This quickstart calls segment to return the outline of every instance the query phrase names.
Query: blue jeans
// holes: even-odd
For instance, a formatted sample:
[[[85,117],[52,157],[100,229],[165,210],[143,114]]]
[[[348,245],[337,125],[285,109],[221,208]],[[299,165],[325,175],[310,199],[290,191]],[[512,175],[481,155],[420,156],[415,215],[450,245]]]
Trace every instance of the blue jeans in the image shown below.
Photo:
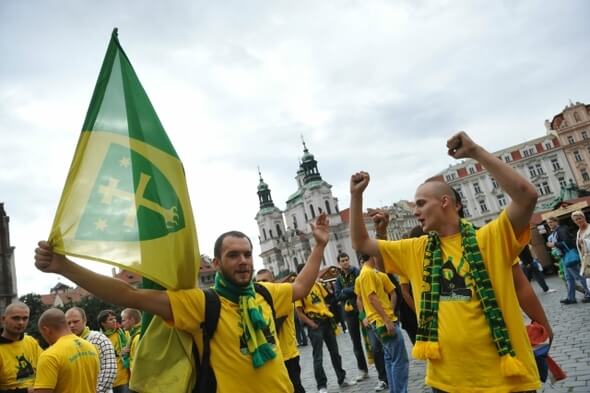
[[[369,338],[371,348],[373,353],[374,363],[376,369],[378,373],[378,379],[383,382],[387,383],[387,374],[385,368],[383,347],[376,334],[374,330],[369,326],[367,333]]]
[[[334,334],[332,324],[330,318],[318,321],[314,321],[320,326],[316,329],[308,328],[308,333],[312,348],[314,375],[318,389],[327,387],[327,377],[323,368],[323,343],[325,342],[329,353],[332,364],[338,379],[338,384],[342,384],[346,376],[346,372],[343,370],[341,357],[339,353],[336,338]]]
[[[580,274],[580,263],[577,264],[569,267],[565,267],[565,277],[566,279],[568,292],[567,299],[571,301],[575,301],[576,299],[575,293],[576,289],[576,280],[580,283],[584,291],[584,297],[590,297],[590,292],[586,283],[586,281]]]
[[[407,393],[407,389],[409,372],[409,362],[401,330],[398,323],[395,327],[395,336],[386,340],[380,339],[383,347],[385,368],[387,376],[390,393]]]

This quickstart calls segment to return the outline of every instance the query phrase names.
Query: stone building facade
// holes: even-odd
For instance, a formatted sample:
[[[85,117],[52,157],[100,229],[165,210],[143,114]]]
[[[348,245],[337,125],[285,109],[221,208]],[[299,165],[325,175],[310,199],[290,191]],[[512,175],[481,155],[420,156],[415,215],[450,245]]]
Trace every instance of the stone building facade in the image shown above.
[[[17,299],[17,286],[15,265],[14,252],[14,247],[10,244],[9,227],[9,216],[6,214],[3,203],[0,203],[0,312],[3,312],[4,308],[15,300]]]

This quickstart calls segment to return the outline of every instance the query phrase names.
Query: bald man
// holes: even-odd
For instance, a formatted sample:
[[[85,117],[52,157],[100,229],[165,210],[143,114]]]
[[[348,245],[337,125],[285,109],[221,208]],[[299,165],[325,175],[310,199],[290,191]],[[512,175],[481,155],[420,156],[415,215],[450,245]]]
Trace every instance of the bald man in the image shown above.
[[[51,346],[39,356],[37,375],[34,386],[36,393],[92,393],[96,392],[96,383],[99,371],[99,362],[98,353],[94,345],[72,333],[67,324],[65,314],[60,309],[52,308],[43,313],[39,319],[38,326],[43,337]]]
[[[32,392],[39,355],[41,354],[42,349],[34,338],[25,334],[29,319],[30,311],[28,306],[21,302],[16,302],[7,306],[1,318],[3,327],[0,331],[0,392],[21,393]]]
[[[84,309],[77,307],[73,307],[65,312],[67,323],[71,332],[80,337],[88,341],[94,345],[98,352],[100,365],[96,389],[96,393],[111,393],[114,380],[117,373],[117,361],[114,347],[110,340],[101,332],[90,330],[87,325],[87,318]]]
[[[397,241],[374,240],[369,237],[364,221],[362,203],[363,194],[369,183],[369,173],[361,172],[352,175],[350,183],[351,199],[350,215],[352,245],[358,252],[374,256],[382,256],[385,271],[400,274],[410,280],[417,309],[418,330],[412,356],[427,361],[426,384],[431,386],[435,392],[476,391],[481,393],[494,392],[531,392],[541,387],[539,376],[522,318],[512,275],[512,265],[517,256],[530,239],[530,220],[537,201],[536,188],[512,168],[471,140],[467,134],[460,132],[447,141],[448,154],[455,158],[471,158],[485,168],[511,200],[499,216],[476,231],[471,223],[460,219],[453,190],[443,181],[431,181],[421,184],[416,191],[414,214],[427,235],[416,238]]]

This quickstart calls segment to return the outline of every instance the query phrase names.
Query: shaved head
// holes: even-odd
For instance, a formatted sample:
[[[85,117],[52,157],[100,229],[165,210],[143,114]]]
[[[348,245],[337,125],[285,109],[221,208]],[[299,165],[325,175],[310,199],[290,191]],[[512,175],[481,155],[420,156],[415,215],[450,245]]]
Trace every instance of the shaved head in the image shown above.
[[[29,308],[25,303],[18,301],[10,304],[5,308],[4,315],[10,314],[13,311],[17,309],[23,310],[22,309],[29,311]]]
[[[67,325],[65,315],[63,311],[59,309],[55,308],[50,308],[43,313],[40,317],[38,323],[40,328],[44,326],[54,329],[59,329],[64,327],[67,328]]]
[[[447,196],[452,199],[455,203],[457,202],[455,192],[450,185],[443,181],[437,180],[428,180],[417,188],[420,190],[426,192],[433,196],[440,198]]]

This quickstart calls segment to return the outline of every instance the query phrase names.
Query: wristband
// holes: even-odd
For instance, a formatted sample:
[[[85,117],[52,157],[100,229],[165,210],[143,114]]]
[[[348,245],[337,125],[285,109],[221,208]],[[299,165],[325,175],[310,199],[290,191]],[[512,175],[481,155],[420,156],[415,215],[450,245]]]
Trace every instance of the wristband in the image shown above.
[[[366,314],[365,311],[359,311],[358,316],[360,321],[362,321],[366,318]]]

